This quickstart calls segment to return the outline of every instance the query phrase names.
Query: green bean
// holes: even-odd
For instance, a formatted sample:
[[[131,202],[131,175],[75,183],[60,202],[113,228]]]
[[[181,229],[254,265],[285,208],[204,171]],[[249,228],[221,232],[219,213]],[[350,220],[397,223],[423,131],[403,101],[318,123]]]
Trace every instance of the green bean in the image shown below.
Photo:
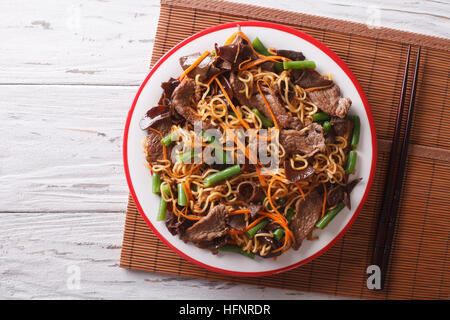
[[[257,36],[255,38],[252,43],[252,45],[256,51],[266,56],[272,55],[270,53]]]
[[[157,215],[157,221],[162,221],[166,219],[167,206],[167,202],[162,198],[161,197],[160,202]]]
[[[346,164],[345,172],[348,174],[352,174],[354,171],[356,163],[357,156],[357,152],[352,150],[352,151],[349,152]]]
[[[169,196],[171,195],[170,188],[168,184],[164,184],[162,187],[162,189],[163,193]]]
[[[356,149],[359,141],[360,135],[360,120],[359,116],[355,115],[356,116],[353,116],[354,127],[353,132],[351,143],[351,146],[355,149]]]
[[[214,184],[227,179],[231,178],[236,175],[239,174],[241,169],[239,164],[238,164],[231,166],[221,171],[212,174],[208,176],[204,179],[204,185],[207,187],[214,185]]]
[[[331,123],[328,121],[324,121],[322,125],[324,133],[325,132],[329,132],[331,129]]]
[[[163,199],[165,198],[161,197],[157,215],[157,221],[162,221],[166,219],[167,205],[168,203]],[[167,195],[170,195],[170,190],[168,185],[166,184],[165,183],[162,187],[162,191]]]
[[[331,116],[323,112],[318,112],[313,115],[313,120],[314,122],[325,121],[329,121],[331,118]]]
[[[283,64],[284,69],[315,69],[316,67],[316,65],[314,61],[284,61]]]
[[[334,208],[326,213],[323,218],[322,218],[316,223],[316,227],[320,229],[324,229],[329,222],[345,207],[345,203],[341,202]]]
[[[268,219],[263,219],[263,220],[253,227],[246,231],[247,236],[251,239],[255,236],[256,233],[266,225],[270,222],[269,221]]]
[[[187,204],[187,197],[185,192],[183,183],[178,183],[177,187],[178,195],[178,199],[177,201],[178,205],[182,206],[186,206]]]
[[[283,64],[282,62],[275,62],[274,65],[274,69],[276,73],[279,73],[283,72],[284,69]]]
[[[259,117],[264,128],[273,127],[274,125],[272,121],[268,119],[263,115],[262,115],[258,109],[254,108],[253,107],[252,112],[257,116]]]
[[[158,173],[154,173],[152,176],[152,193],[156,194],[160,194],[161,179],[159,174]]]
[[[254,259],[254,253],[245,251],[241,248],[235,245],[226,245],[219,247],[219,251],[224,251],[238,253],[248,257],[252,259]]]

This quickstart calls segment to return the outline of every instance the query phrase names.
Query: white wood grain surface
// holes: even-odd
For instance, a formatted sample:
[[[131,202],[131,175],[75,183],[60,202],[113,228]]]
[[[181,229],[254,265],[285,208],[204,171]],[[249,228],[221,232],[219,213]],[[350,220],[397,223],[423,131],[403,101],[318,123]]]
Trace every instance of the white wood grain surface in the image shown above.
[[[47,0],[34,1],[2,0],[0,4],[0,278],[0,299],[193,299],[192,291],[197,299],[310,299],[321,298],[332,299],[336,297],[293,291],[192,279],[124,270],[118,267],[128,191],[123,173],[121,150],[123,128],[127,111],[141,81],[145,78],[153,45],[159,11],[159,0],[102,1],[74,0],[67,1]],[[281,0],[259,0],[260,5],[366,23],[376,9],[382,26],[449,38],[450,1],[398,1],[314,0],[295,1]],[[80,284],[73,285],[71,276],[79,272]],[[249,0],[234,2],[253,3]]]

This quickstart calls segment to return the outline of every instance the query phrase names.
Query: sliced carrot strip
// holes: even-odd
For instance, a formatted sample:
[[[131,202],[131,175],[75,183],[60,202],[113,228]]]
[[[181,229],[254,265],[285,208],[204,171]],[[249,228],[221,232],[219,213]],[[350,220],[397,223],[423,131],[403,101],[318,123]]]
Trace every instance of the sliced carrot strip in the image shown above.
[[[322,212],[321,219],[325,214],[325,210],[327,199],[327,191],[325,183],[322,183],[324,190],[324,199],[323,203]]]
[[[275,128],[278,129],[278,125],[274,114],[270,106],[270,105],[265,97],[259,84],[262,80],[258,80],[257,83],[257,87],[271,115]]]
[[[210,55],[210,51],[206,50],[194,63],[185,70],[179,78],[180,81],[182,81],[186,75],[196,67],[209,55]]]

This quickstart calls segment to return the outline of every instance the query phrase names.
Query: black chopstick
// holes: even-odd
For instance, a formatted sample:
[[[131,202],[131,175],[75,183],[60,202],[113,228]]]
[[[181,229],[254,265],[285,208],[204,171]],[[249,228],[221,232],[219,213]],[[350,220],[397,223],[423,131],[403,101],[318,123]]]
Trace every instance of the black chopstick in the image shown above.
[[[421,51],[421,47],[419,47],[417,54],[414,74],[408,111],[406,122],[406,127],[401,149],[401,153],[395,185],[393,200],[389,212],[389,220],[387,230],[382,262],[380,266],[381,272],[381,287],[384,287],[385,276],[388,268],[389,261],[395,228],[395,224],[398,213],[398,209],[403,182],[403,179],[405,170],[408,151],[408,146],[413,117],[417,85],[417,79],[418,75]]]
[[[389,165],[385,183],[383,200],[380,211],[378,221],[372,257],[372,265],[376,265],[380,266],[382,262],[387,229],[386,226],[388,219],[388,209],[391,205],[394,192],[393,192],[395,172],[389,171],[395,169],[395,163],[397,163],[399,158],[398,147],[400,136],[401,125],[405,99],[406,95],[408,74],[411,50],[411,45],[409,45],[405,64],[404,74],[397,113],[394,135],[388,163]]]
[[[381,285],[380,290],[384,288],[385,279],[388,267],[396,220],[404,173],[408,149],[408,145],[414,108],[421,48],[419,47],[417,55],[411,94],[409,105],[405,133],[399,154],[398,149],[400,136],[402,117],[406,92],[411,46],[409,46],[406,62],[400,98],[393,141],[390,154],[388,171],[385,185],[383,201],[378,222],[372,258],[372,265],[376,265],[380,267],[381,273]]]

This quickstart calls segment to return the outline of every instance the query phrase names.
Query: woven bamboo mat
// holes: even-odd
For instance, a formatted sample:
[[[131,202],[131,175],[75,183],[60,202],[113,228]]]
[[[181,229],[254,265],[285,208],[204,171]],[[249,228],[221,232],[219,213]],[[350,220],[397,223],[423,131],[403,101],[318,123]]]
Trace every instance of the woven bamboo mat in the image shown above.
[[[450,225],[450,197],[448,193],[450,168],[450,108],[449,104],[450,52],[450,40],[387,29],[369,29],[365,25],[289,12],[220,1],[171,1],[163,0],[152,58],[152,64],[169,49],[188,36],[207,28],[222,23],[246,20],[270,21],[287,25],[305,32],[321,41],[339,55],[354,73],[367,94],[375,119],[379,149],[375,181],[363,210],[346,235],[324,254],[310,263],[285,273],[257,278],[237,278],[208,271],[185,260],[173,252],[153,234],[140,216],[130,196],[128,205],[120,267],[231,282],[252,284],[368,299],[448,299],[450,295],[450,257],[449,253]],[[414,119],[406,172],[386,289],[379,293],[366,288],[366,269],[370,262],[372,244],[384,183],[384,178],[388,170],[387,160],[393,134],[405,59],[408,43],[413,45],[412,65],[418,45],[422,45],[422,55]]]

